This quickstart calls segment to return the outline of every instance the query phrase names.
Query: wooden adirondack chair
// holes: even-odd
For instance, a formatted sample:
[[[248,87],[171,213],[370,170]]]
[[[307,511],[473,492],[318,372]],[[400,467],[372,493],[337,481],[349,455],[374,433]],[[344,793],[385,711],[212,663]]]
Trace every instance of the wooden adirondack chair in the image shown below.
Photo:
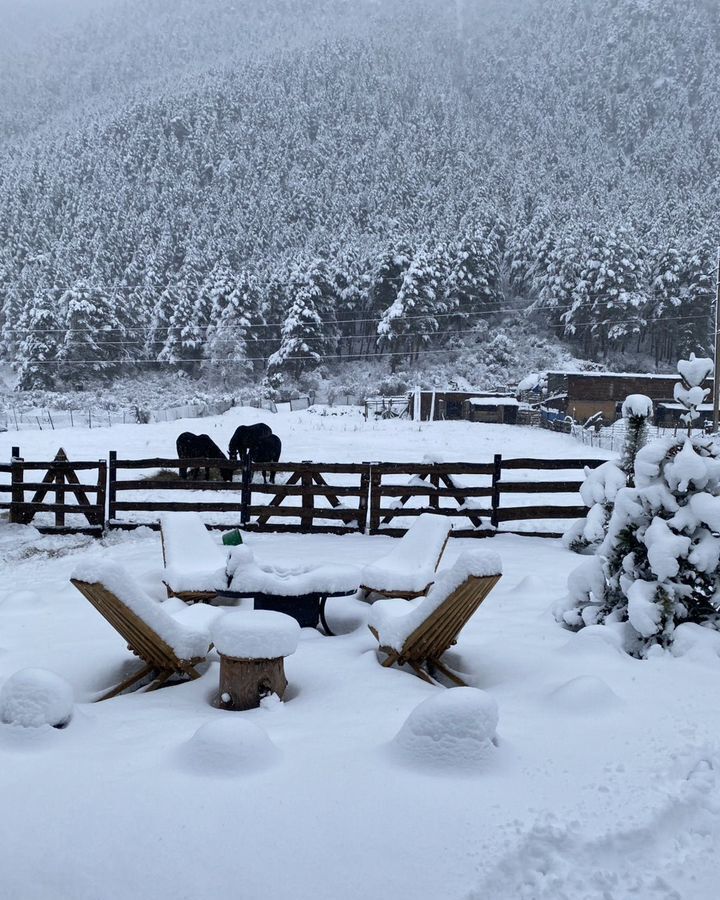
[[[431,513],[423,513],[390,552],[362,570],[360,592],[366,597],[375,594],[385,597],[412,599],[426,594],[433,582],[448,541],[451,528],[447,518]]]
[[[441,575],[425,597],[408,610],[408,604],[402,602],[402,609],[392,608],[397,606],[394,599],[380,600],[374,605],[369,628],[380,644],[380,650],[387,655],[381,665],[389,667],[395,664],[408,664],[420,678],[434,684],[432,676],[436,669],[457,685],[465,686],[464,681],[446,667],[440,658],[455,643],[460,632],[500,579],[500,561],[495,553],[464,553],[455,565]],[[462,572],[466,576],[457,581]],[[400,641],[398,635],[406,634]],[[476,557],[475,566],[471,557]]]
[[[187,603],[207,602],[214,599],[220,590],[227,586],[227,580],[222,577],[227,561],[227,551],[214,542],[201,518],[194,512],[164,513],[160,518],[160,531],[165,572],[164,579],[168,597],[178,597]]]
[[[107,565],[102,568],[110,573],[110,577],[97,577],[94,573],[87,578],[81,569],[74,572],[71,582],[126,641],[130,650],[143,661],[144,665],[132,675],[97,700],[104,700],[116,696],[150,674],[154,677],[145,690],[155,690],[174,676],[194,679],[201,676],[195,667],[205,659],[210,648],[210,642],[206,635],[188,628],[175,620],[126,575],[120,567]]]

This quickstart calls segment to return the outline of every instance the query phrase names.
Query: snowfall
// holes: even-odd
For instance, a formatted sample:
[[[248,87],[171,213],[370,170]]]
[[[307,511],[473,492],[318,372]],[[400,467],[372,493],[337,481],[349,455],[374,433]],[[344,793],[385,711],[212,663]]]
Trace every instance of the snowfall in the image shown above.
[[[266,700],[259,709],[238,713],[215,708],[219,663],[214,651],[200,680],[91,702],[139,666],[121,638],[68,581],[74,569],[114,563],[129,571],[148,595],[177,612],[178,599],[165,601],[160,538],[151,528],[110,532],[103,538],[49,535],[2,520],[0,524],[0,713],[8,722],[0,725],[0,898],[88,900],[151,897],[161,900],[222,896],[251,900],[331,900],[375,897],[484,900],[623,900],[627,898],[715,898],[720,870],[716,850],[720,836],[720,660],[715,642],[686,640],[674,650],[642,661],[628,657],[600,625],[573,634],[558,625],[551,611],[566,593],[567,576],[579,561],[559,540],[514,535],[450,540],[441,568],[450,567],[464,551],[491,550],[502,558],[503,576],[444,659],[472,687],[448,688],[426,683],[405,669],[382,667],[367,623],[373,607],[354,598],[330,598],[326,614],[337,637],[302,628],[297,650],[284,661],[289,686],[283,702]],[[568,436],[519,427],[456,423],[368,422],[356,415],[322,416],[307,411],[263,414],[283,440],[283,459],[420,461],[427,453],[450,460],[487,461],[498,451],[506,456],[574,457],[609,454],[581,446]],[[0,461],[18,444],[25,459],[47,460],[61,445],[71,459],[97,459],[113,448],[126,457],[174,456],[174,439],[183,430],[205,431],[225,447],[236,425],[256,421],[256,411],[235,409],[217,418],[88,430],[10,432],[0,435]],[[397,540],[387,536],[252,534],[244,538],[258,564],[366,566],[390,553]]]

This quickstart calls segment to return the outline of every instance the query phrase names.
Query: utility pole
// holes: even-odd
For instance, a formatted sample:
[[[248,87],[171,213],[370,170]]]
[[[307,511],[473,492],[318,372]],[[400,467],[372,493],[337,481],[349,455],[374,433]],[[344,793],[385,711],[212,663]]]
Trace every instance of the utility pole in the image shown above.
[[[720,320],[719,316],[720,300],[720,246],[718,250],[716,270],[716,291],[715,314],[714,337],[714,370],[713,393],[713,425],[712,430],[713,434],[717,434],[720,420]]]

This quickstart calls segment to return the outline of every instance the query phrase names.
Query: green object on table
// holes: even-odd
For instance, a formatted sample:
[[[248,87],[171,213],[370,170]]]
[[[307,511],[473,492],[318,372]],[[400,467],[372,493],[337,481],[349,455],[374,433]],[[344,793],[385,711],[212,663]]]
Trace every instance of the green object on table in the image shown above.
[[[236,529],[223,535],[222,539],[222,543],[227,546],[237,546],[243,543],[241,532]]]

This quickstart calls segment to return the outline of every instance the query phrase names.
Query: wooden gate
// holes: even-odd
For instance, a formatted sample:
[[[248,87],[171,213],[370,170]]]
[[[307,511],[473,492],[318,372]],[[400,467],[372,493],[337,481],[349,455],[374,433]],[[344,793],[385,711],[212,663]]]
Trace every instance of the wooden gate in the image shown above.
[[[19,456],[19,448],[14,448],[10,466],[11,485],[10,521],[19,524],[30,524],[38,513],[53,513],[53,524],[36,523],[36,527],[43,533],[102,533],[105,523],[105,510],[107,467],[105,459],[94,462],[71,462],[61,447],[51,462],[27,462]],[[81,483],[77,472],[98,471],[94,482]],[[66,517],[71,515],[82,515],[88,525],[67,524]],[[26,473],[46,471],[41,480],[26,480]],[[54,502],[46,502],[47,493],[54,494]],[[29,491],[34,491],[32,497],[26,501],[25,494]],[[89,500],[88,494],[94,494],[94,501]]]

